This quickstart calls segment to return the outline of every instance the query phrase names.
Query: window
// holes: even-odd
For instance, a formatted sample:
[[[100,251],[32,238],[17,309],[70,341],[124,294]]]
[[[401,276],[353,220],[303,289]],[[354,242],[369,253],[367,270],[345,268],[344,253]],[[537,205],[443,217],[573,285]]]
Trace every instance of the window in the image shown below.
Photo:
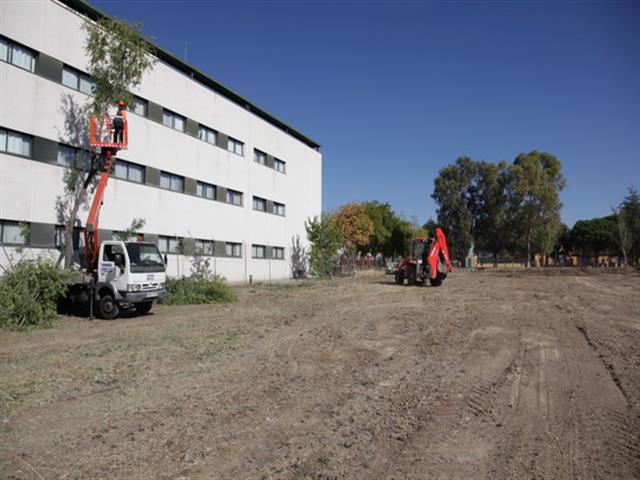
[[[148,107],[148,102],[140,97],[133,96],[129,105],[129,110],[134,113],[143,117],[147,117]]]
[[[229,152],[235,153],[239,155],[243,155],[243,150],[244,144],[241,142],[237,140],[230,137],[228,139],[228,144],[227,148]]]
[[[64,65],[62,75],[62,84],[74,89],[90,95],[93,93],[93,83],[89,76],[77,70]]]
[[[198,138],[202,140],[215,145],[217,142],[217,132],[204,126],[200,125],[198,133]]]
[[[265,212],[266,210],[266,206],[267,202],[265,199],[258,197],[254,196],[253,199],[253,209],[257,211]]]
[[[91,155],[89,152],[81,150],[77,148],[60,144],[58,147],[57,164],[66,167],[73,167],[85,170],[89,170],[91,163]]]
[[[284,259],[284,248],[282,247],[273,247],[272,252],[272,258],[275,259]]]
[[[266,247],[263,245],[252,245],[252,258],[261,258],[259,259],[265,258],[266,254]]]
[[[280,216],[285,216],[285,205],[280,203],[274,202],[273,205],[273,213]]]
[[[119,159],[117,159],[115,165],[115,172],[114,174],[116,178],[127,180],[138,183],[144,183],[145,173],[145,168],[141,165]]]
[[[178,253],[179,242],[178,238],[174,237],[160,236],[159,239],[159,245],[158,245],[160,252],[165,253]]]
[[[241,257],[242,255],[242,247],[240,243],[236,243],[226,242],[225,245],[225,255],[231,257]]]
[[[209,240],[200,240],[196,239],[195,244],[196,252],[202,255],[210,256],[214,256],[214,242]]]
[[[185,118],[177,114],[165,109],[163,112],[163,124],[171,128],[184,132],[185,128]]]
[[[274,166],[273,168],[279,172],[284,173],[285,173],[285,162],[281,160],[277,159],[274,158]]]
[[[203,182],[197,181],[196,195],[208,199],[214,200],[216,196],[216,186]]]
[[[242,204],[242,193],[240,192],[228,189],[227,192],[227,197],[226,202],[230,204],[241,206]]]
[[[266,165],[267,155],[267,154],[259,150],[255,149],[254,150],[254,162],[258,163],[262,165]]]
[[[6,221],[0,223],[1,237],[3,244],[14,245],[27,245],[28,241],[28,225],[16,222]]]
[[[184,177],[161,171],[160,182],[160,187],[174,191],[184,193]]]
[[[0,60],[10,63],[16,66],[32,72],[34,71],[35,63],[35,54],[30,50],[1,37],[0,39]]]
[[[0,128],[0,152],[5,152],[30,157],[31,155],[33,139],[31,136],[18,133]]]

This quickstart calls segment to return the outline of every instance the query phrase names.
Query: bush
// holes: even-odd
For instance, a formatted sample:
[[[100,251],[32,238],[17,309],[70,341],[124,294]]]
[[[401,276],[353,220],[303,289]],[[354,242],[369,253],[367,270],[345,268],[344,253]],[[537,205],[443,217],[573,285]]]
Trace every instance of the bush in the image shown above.
[[[57,302],[59,297],[65,294],[67,286],[62,272],[51,262],[40,260],[33,261],[21,260],[5,272],[0,278],[0,327],[5,329],[18,330],[50,327],[56,315]]]
[[[217,303],[230,303],[236,301],[236,294],[220,277],[204,278],[185,277],[179,279],[167,278],[166,284],[167,296],[160,302],[169,305],[206,304]]]

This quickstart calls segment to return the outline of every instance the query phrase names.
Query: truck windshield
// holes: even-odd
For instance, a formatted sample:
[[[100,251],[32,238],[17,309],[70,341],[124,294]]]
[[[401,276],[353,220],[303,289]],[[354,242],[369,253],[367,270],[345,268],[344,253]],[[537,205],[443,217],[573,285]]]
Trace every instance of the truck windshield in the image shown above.
[[[149,243],[127,243],[126,247],[130,262],[130,270],[132,273],[151,272],[163,272],[165,269],[164,263],[156,245]]]

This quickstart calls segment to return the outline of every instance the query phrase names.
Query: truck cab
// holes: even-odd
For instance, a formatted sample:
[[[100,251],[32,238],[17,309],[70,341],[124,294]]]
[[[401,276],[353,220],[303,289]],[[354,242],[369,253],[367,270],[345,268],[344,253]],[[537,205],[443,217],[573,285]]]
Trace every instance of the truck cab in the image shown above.
[[[151,309],[154,301],[162,298],[166,295],[165,286],[166,277],[164,261],[155,243],[132,241],[103,241],[100,245],[96,274],[96,298],[101,318],[112,319],[117,317],[121,309],[133,307],[141,314],[148,313]]]

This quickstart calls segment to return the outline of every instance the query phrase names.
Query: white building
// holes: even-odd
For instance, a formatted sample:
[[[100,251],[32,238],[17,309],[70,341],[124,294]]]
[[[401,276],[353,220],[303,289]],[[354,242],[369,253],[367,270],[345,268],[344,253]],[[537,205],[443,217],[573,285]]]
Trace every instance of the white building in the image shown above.
[[[100,218],[101,237],[112,238],[115,232],[127,230],[133,218],[143,218],[147,222],[140,232],[167,253],[169,275],[190,273],[189,257],[172,253],[179,241],[188,255],[198,246],[211,258],[211,268],[231,281],[263,280],[289,278],[291,240],[296,234],[305,239],[304,220],[321,213],[321,157],[318,144],[192,67],[164,51],[158,51],[159,60],[134,93],[138,99],[129,112],[129,149],[119,152],[115,172],[108,185]],[[83,22],[104,16],[100,11],[79,0],[0,3],[0,231],[3,247],[0,253],[0,265],[6,265],[16,247],[24,247],[23,255],[57,255],[60,242],[55,205],[56,196],[62,193],[64,168],[79,146],[64,123],[71,119],[68,106],[85,103],[91,90],[83,47]],[[22,235],[21,223],[29,227],[28,239]],[[87,212],[81,209],[79,218],[84,226]]]

